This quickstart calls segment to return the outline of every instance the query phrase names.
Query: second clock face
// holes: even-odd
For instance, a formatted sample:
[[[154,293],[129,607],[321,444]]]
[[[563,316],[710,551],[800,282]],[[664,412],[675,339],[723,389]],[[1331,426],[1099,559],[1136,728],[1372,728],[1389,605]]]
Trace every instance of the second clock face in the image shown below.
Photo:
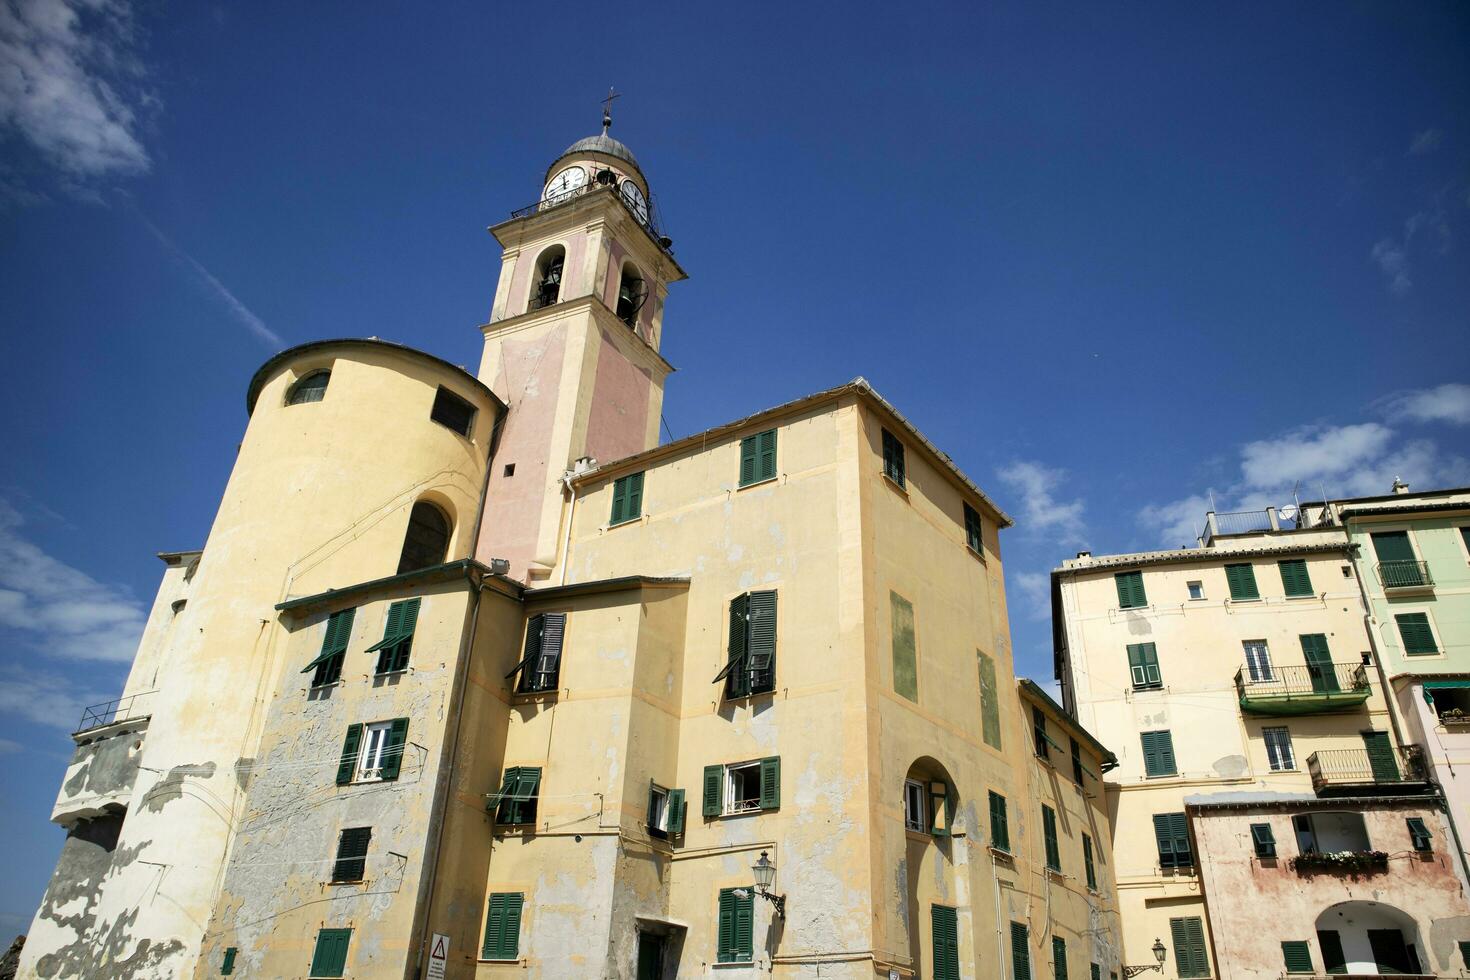
[[[648,219],[648,212],[646,200],[640,188],[632,180],[624,179],[620,186],[620,191],[630,207],[640,221],[646,224]]]
[[[584,168],[574,166],[566,168],[555,176],[547,185],[544,193],[543,200],[553,200],[564,196],[576,190],[586,183],[587,177]]]

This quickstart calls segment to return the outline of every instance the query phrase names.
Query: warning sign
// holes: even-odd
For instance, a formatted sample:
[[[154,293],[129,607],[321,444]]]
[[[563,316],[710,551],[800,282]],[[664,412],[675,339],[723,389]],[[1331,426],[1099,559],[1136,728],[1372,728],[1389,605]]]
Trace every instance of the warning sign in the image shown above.
[[[446,970],[449,948],[449,936],[441,934],[432,934],[429,963],[426,976],[428,980],[444,980]]]

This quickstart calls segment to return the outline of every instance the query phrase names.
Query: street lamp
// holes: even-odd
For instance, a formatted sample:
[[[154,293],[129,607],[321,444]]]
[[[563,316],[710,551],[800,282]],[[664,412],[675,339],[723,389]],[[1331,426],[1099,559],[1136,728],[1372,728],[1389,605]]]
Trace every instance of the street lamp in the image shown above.
[[[756,893],[774,904],[777,916],[784,921],[784,914],[785,896],[773,895],[770,890],[775,881],[776,865],[768,859],[768,851],[762,851],[759,858],[752,868],[755,877]]]
[[[1131,978],[1150,970],[1157,970],[1162,973],[1162,968],[1166,955],[1167,949],[1157,937],[1151,949],[1156,961],[1156,964],[1141,966],[1123,966],[1123,973],[1125,978]]]

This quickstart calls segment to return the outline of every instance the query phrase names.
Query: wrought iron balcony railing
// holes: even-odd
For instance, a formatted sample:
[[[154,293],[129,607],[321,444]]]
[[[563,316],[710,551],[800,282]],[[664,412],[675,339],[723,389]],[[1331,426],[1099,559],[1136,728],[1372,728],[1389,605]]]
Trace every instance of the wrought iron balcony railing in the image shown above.
[[[588,195],[603,192],[610,193],[647,232],[658,247],[669,255],[673,255],[672,242],[662,234],[658,224],[652,201],[647,204],[646,217],[641,217],[614,184],[587,183],[576,189],[543,199],[512,211],[510,219],[520,219],[556,209]]]
[[[1255,714],[1300,714],[1340,710],[1362,704],[1372,695],[1368,671],[1362,662],[1294,665],[1246,664],[1235,674],[1235,684],[1242,709]]]
[[[77,733],[146,715],[148,699],[155,692],[147,691],[86,707],[76,730]]]
[[[1380,561],[1377,565],[1377,572],[1380,582],[1385,589],[1433,587],[1433,579],[1426,562],[1411,560]]]
[[[1332,789],[1363,788],[1388,788],[1427,782],[1427,771],[1422,746],[1412,745],[1395,750],[1371,753],[1364,749],[1344,749],[1320,750],[1307,757],[1307,766],[1316,792]]]

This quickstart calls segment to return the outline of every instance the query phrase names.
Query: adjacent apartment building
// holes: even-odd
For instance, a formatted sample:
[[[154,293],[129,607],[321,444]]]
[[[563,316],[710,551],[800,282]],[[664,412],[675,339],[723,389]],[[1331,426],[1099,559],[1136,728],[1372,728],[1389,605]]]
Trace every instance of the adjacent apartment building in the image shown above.
[[[86,713],[53,815],[67,839],[25,949],[21,977],[196,978],[797,977],[1110,978],[1124,973],[1105,775],[1115,757],[1033,683],[1014,678],[999,540],[1009,517],[862,378],[661,446],[657,440],[666,362],[660,353],[667,286],[685,277],[658,226],[643,168],[605,131],[571,145],[547,170],[538,199],[491,229],[505,256],[477,376],[421,351],[371,338],[299,345],[266,361],[247,385],[245,438],[204,548],[164,554],[165,576],[122,698]]]
[[[1424,724],[1406,725],[1399,711],[1418,710],[1399,694],[1400,650],[1384,650],[1382,622],[1421,644],[1422,589],[1413,606],[1369,607],[1359,583],[1366,560],[1356,522],[1373,516],[1365,501],[1339,501],[1245,514],[1211,514],[1196,548],[1095,557],[1084,552],[1051,573],[1056,666],[1066,708],[1116,752],[1119,762],[1107,785],[1127,961],[1146,962],[1147,949],[1159,938],[1170,950],[1174,977],[1250,980],[1298,975],[1372,975],[1463,976],[1470,943],[1470,907],[1454,816],[1424,740]],[[1438,511],[1430,551],[1439,551],[1449,511]],[[1382,542],[1389,561],[1403,561],[1393,542]],[[1389,565],[1391,582],[1411,573]],[[1380,526],[1392,534],[1403,522]]]

